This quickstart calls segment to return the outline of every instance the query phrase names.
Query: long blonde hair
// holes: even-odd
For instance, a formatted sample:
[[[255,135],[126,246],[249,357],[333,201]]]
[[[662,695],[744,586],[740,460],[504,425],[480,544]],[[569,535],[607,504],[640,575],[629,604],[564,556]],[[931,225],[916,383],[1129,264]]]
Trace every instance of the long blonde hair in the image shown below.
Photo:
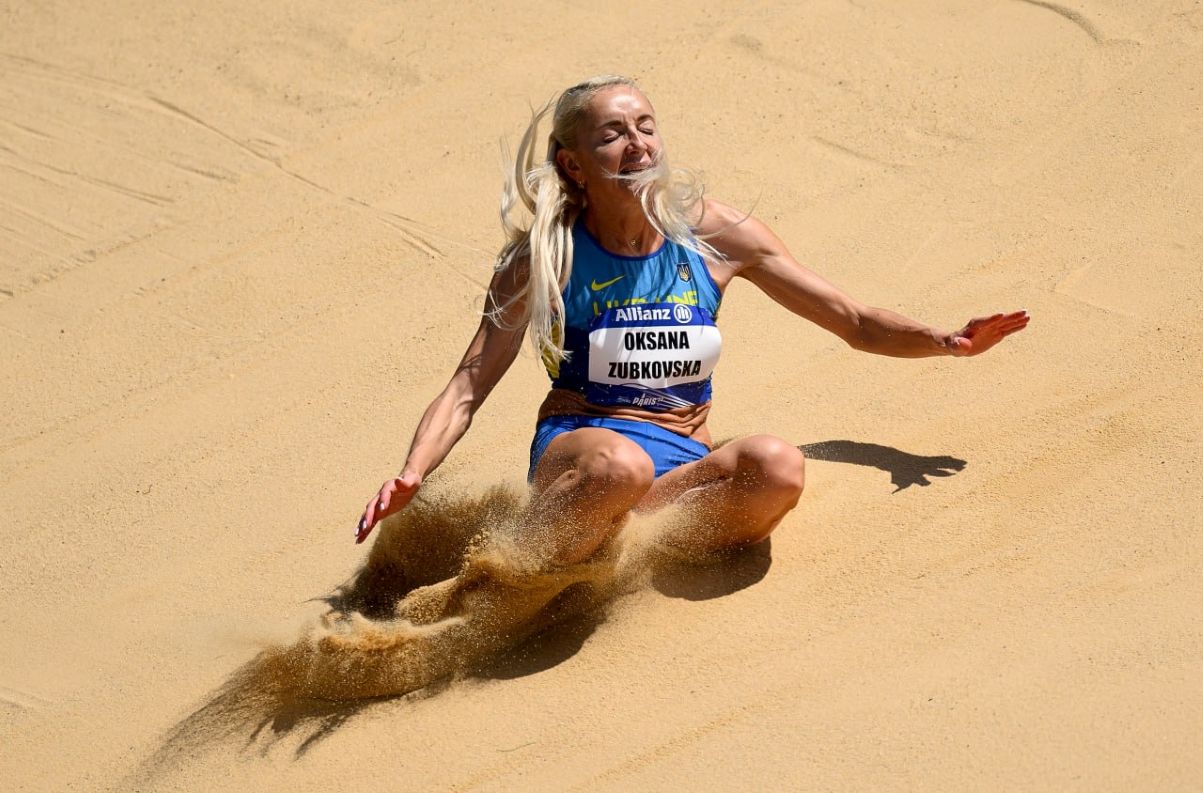
[[[535,354],[555,363],[564,359],[563,338],[559,325],[564,309],[562,293],[571,275],[573,255],[572,228],[587,204],[584,190],[560,171],[555,158],[560,148],[574,149],[577,144],[577,131],[590,101],[599,91],[620,85],[639,90],[633,79],[605,74],[571,86],[532,115],[503,188],[500,208],[501,224],[508,240],[498,256],[496,270],[524,266],[526,278],[517,278],[519,290],[502,305],[491,299],[490,315],[498,324],[513,305],[521,303],[524,307],[519,316],[507,318],[516,325],[526,322]],[[662,148],[653,166],[632,174],[614,174],[618,178],[633,182],[645,215],[655,230],[666,238],[707,257],[718,256],[712,247],[694,236],[690,217],[696,216],[705,190],[699,177],[688,169],[670,168]],[[536,162],[537,128],[554,106],[545,159]],[[515,218],[519,202],[533,216],[526,224]]]

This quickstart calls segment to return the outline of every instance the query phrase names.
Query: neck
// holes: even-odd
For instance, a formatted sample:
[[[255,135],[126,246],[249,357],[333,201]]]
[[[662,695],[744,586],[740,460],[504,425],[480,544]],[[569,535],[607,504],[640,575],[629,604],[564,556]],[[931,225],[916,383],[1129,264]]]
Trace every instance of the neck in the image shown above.
[[[644,256],[655,252],[662,244],[663,238],[648,221],[637,201],[633,206],[599,208],[592,203],[586,208],[584,222],[587,229],[601,244],[603,248],[613,253],[626,256]]]

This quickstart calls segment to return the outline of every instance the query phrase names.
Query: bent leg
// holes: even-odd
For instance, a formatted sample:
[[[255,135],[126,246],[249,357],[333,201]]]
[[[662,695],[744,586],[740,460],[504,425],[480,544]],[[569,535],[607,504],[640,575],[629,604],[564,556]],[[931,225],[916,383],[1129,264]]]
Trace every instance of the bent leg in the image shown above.
[[[757,435],[734,441],[712,452],[700,460],[679,467],[657,479],[637,507],[638,511],[654,511],[676,501],[690,513],[688,523],[666,539],[672,544],[690,552],[703,553],[725,550],[759,542],[768,536],[780,521],[797,503],[805,485],[805,457],[801,451],[782,439],[768,435]]]
[[[524,520],[524,530],[531,533],[533,544],[545,549],[548,562],[555,565],[572,564],[588,558],[622,526],[629,512],[644,496],[653,483],[654,467],[650,458],[638,445],[614,431],[591,426],[560,434],[549,444],[538,464],[532,482],[533,495]]]
[[[654,466],[649,456],[636,444],[613,431],[588,426],[558,435],[545,447],[532,477],[532,496],[511,537],[523,553],[519,560],[508,554],[509,541],[491,549],[486,545],[470,554],[456,577],[411,591],[395,608],[396,618],[431,629],[417,636],[440,656],[449,655],[469,660],[510,644],[538,626],[535,617],[565,589],[579,583],[595,583],[606,579],[607,563],[579,564],[595,554],[622,526],[632,507],[641,500],[654,480]]]
[[[410,592],[396,607],[396,616],[420,625],[433,625],[452,618],[462,618],[482,632],[500,631],[508,636],[570,584],[590,580],[596,573],[579,564],[589,558],[622,527],[631,509],[643,498],[654,478],[654,464],[641,447],[614,431],[586,426],[554,437],[540,456],[532,480],[532,496],[516,528],[518,545],[532,554],[540,570],[527,581],[528,571],[510,569],[487,555],[472,558],[454,578]]]

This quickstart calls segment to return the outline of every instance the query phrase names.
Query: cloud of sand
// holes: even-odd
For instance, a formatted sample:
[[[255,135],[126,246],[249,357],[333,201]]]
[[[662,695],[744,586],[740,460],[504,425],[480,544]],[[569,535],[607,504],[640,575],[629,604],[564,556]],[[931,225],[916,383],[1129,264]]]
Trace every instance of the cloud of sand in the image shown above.
[[[383,523],[363,567],[328,599],[331,609],[290,644],[269,647],[238,670],[204,704],[174,728],[139,773],[144,777],[177,759],[251,734],[252,741],[270,726],[276,732],[287,731],[302,721],[314,722],[301,750],[375,699],[407,694],[471,673],[521,641],[560,622],[606,605],[615,595],[645,579],[656,533],[665,518],[641,518],[609,547],[586,563],[551,569],[539,562],[538,549],[514,540],[525,499],[516,488],[497,486],[477,495],[425,490],[415,503]]]

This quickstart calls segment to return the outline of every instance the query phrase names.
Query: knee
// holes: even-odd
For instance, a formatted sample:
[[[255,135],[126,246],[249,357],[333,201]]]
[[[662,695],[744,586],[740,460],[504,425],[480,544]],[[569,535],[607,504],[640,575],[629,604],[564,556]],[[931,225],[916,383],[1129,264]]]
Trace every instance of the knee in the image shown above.
[[[634,443],[624,438],[616,438],[612,441],[597,445],[577,461],[576,470],[582,481],[606,491],[634,491],[641,494],[650,487],[654,479],[654,466],[649,456]]]
[[[805,457],[800,449],[775,436],[764,435],[749,438],[740,455],[739,464],[745,475],[758,481],[763,488],[792,501],[796,501],[803,491],[805,484]]]

